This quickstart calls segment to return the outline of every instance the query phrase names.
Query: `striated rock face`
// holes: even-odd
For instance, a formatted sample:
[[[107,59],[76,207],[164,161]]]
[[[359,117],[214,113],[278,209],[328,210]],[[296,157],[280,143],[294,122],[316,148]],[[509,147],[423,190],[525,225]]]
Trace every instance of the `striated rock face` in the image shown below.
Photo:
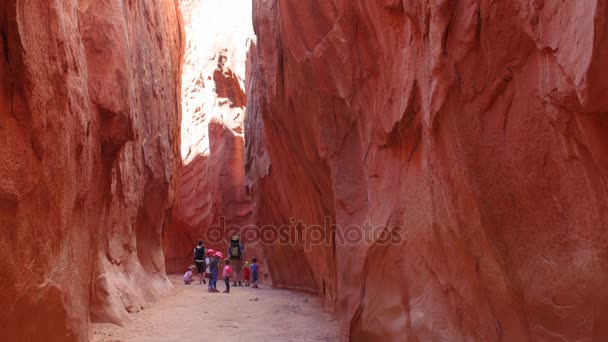
[[[325,227],[331,243],[311,246],[271,244],[263,249],[275,286],[296,287],[318,291],[343,322],[342,335],[355,341],[388,340],[477,340],[481,341],[572,340],[599,340],[608,334],[608,216],[607,168],[608,106],[608,46],[606,1],[467,0],[439,1],[255,0],[254,23],[258,40],[246,121],[246,167],[258,224],[282,225],[302,220],[301,226],[324,225],[327,215],[335,225]],[[383,231],[402,238],[388,244],[377,241],[341,243],[336,239],[346,231],[373,232]]]
[[[89,322],[119,322],[170,286],[165,274],[161,235],[170,218],[177,173],[181,164],[179,146],[180,29],[176,5],[173,0],[132,1],[109,0],[44,1],[4,0],[0,3],[0,155],[0,301],[0,341],[28,341],[42,338],[49,341],[88,340]]]
[[[183,165],[171,229],[166,232],[164,237],[167,272],[183,272],[193,260],[192,250],[198,239],[203,239],[208,247],[225,250],[226,244],[217,240],[211,242],[207,233],[210,226],[220,224],[220,217],[225,217],[224,224],[244,226],[251,223],[251,202],[245,188],[243,124],[246,102],[245,88],[247,79],[249,50],[254,36],[251,20],[251,1],[238,1],[206,0],[181,0],[179,5],[183,16],[186,42],[182,80],[182,101],[183,111],[181,136]]]

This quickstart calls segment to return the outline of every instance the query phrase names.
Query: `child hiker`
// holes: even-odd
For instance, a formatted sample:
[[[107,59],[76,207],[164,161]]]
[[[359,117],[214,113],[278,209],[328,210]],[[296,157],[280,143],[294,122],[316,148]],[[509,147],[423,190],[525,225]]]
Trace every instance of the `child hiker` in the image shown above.
[[[225,293],[229,293],[230,291],[230,278],[233,272],[233,271],[230,265],[230,259],[225,259],[225,268],[224,266],[222,275],[224,279],[226,288],[224,292]]]
[[[205,258],[205,263],[206,267],[205,272],[205,278],[209,279],[210,282],[211,277],[211,273],[210,268],[211,260],[213,257],[215,253],[216,252],[212,249],[208,249]]]
[[[251,270],[251,274],[252,288],[258,288],[258,270],[257,259],[258,258],[254,257],[252,259],[252,264],[250,268]]]
[[[245,282],[245,286],[250,286],[250,278],[251,274],[250,263],[247,261],[244,266],[243,269],[243,277]]]
[[[211,278],[209,286],[209,292],[219,292],[216,287],[217,283],[220,258],[223,258],[223,254],[220,252],[216,252],[210,264]]]
[[[183,277],[184,283],[186,285],[190,285],[192,281],[193,274],[193,270],[195,269],[194,265],[190,265],[187,270]]]

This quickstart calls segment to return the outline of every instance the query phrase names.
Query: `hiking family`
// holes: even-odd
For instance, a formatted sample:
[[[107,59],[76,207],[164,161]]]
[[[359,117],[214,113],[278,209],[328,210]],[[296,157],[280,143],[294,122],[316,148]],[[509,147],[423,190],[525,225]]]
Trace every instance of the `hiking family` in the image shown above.
[[[193,251],[194,257],[194,264],[189,267],[183,278],[186,285],[192,284],[193,278],[193,273],[196,268],[200,284],[207,284],[206,278],[209,282],[208,287],[208,292],[218,292],[217,285],[219,270],[222,264],[223,266],[221,275],[225,283],[225,289],[224,293],[230,293],[230,281],[233,280],[233,286],[243,286],[243,280],[245,285],[254,288],[258,288],[258,271],[257,258],[251,258],[251,263],[247,260],[243,265],[243,249],[238,236],[233,236],[227,251],[228,258],[224,259],[223,253],[212,249],[206,249],[202,240],[199,240]]]

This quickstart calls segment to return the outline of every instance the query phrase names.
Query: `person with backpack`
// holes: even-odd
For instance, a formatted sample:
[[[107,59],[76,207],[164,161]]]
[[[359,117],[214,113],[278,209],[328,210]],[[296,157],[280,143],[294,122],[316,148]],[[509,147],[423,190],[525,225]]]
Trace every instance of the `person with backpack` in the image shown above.
[[[236,272],[235,273],[233,286],[237,286],[238,281],[238,286],[242,286],[241,277],[242,264],[243,256],[243,249],[240,240],[239,236],[236,235],[232,237],[230,244],[228,248],[228,254],[231,264]]]
[[[205,247],[202,240],[198,240],[198,245],[194,248],[193,252],[194,256],[194,261],[198,274],[199,280],[199,284],[207,283],[204,278],[206,266],[205,261]]]

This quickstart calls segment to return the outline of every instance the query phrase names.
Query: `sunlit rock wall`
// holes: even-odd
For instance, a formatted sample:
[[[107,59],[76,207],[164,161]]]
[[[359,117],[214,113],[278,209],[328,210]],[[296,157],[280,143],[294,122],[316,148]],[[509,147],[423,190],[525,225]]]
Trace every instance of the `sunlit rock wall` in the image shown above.
[[[171,229],[166,232],[165,241],[166,264],[169,272],[183,272],[193,260],[192,250],[198,239],[203,239],[207,246],[225,251],[226,245],[223,239],[209,239],[207,233],[210,226],[219,226],[221,216],[226,226],[233,225],[244,226],[252,222],[250,198],[245,189],[244,156],[244,133],[243,124],[246,106],[246,89],[249,66],[249,49],[255,44],[251,19],[251,0],[182,0],[179,5],[183,14],[186,42],[182,83],[182,97],[183,113],[181,137],[182,141],[181,149],[183,164],[179,189]]]

